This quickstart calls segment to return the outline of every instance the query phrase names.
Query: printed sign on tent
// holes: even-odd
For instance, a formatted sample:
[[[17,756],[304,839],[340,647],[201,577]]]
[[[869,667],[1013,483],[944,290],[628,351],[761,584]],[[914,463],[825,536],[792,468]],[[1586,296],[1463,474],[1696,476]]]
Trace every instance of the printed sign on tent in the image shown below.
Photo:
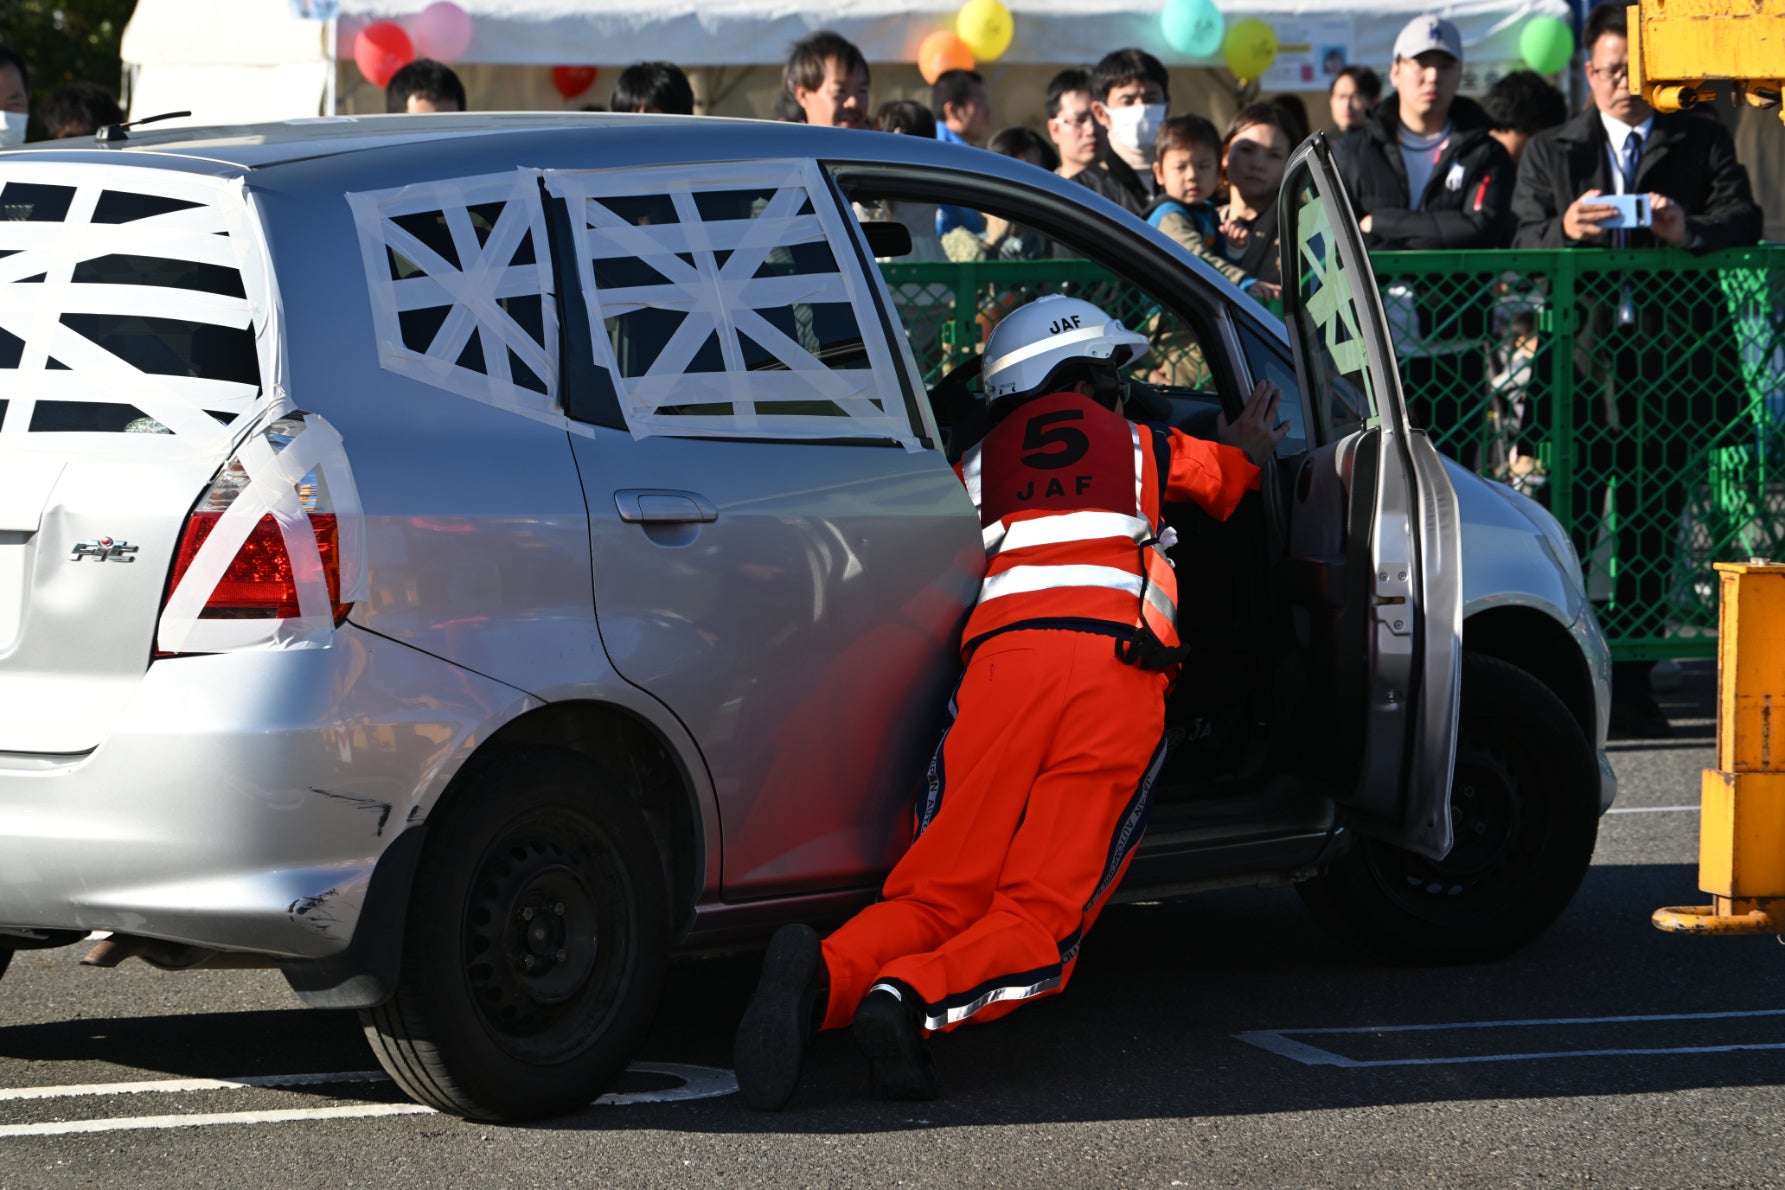
[[[1278,39],[1278,50],[1275,58],[1259,80],[1262,90],[1325,91],[1335,75],[1354,62],[1356,40],[1356,22],[1347,18],[1308,18],[1284,17],[1271,20]],[[1386,63],[1363,63],[1384,70]]]

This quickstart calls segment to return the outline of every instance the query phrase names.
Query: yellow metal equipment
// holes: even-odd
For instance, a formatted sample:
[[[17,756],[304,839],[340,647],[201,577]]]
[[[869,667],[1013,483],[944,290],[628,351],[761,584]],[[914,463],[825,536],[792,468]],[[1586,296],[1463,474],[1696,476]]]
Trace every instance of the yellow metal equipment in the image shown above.
[[[1628,9],[1629,89],[1659,111],[1673,112],[1708,101],[1713,93],[1704,85],[1711,80],[1729,80],[1752,107],[1778,106],[1785,81],[1785,0],[1647,0]]]
[[[1785,662],[1785,565],[1757,560],[1749,563],[1720,563],[1719,683],[1716,769],[1703,770],[1701,788],[1700,888],[1714,897],[1712,905],[1657,909],[1652,919],[1658,928],[1672,932],[1707,934],[1785,934]]]

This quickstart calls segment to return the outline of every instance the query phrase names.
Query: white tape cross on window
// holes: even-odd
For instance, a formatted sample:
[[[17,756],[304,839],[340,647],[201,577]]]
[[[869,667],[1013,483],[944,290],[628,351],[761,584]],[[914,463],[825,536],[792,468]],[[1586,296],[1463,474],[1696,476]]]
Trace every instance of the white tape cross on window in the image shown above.
[[[603,171],[547,173],[548,190],[567,201],[597,363],[612,374],[628,428],[636,436],[763,436],[783,439],[882,438],[919,448],[904,411],[897,366],[881,335],[860,332],[859,355],[846,335],[831,345],[840,357],[829,361],[814,322],[821,307],[850,311],[858,327],[874,328],[879,323],[842,215],[828,196],[815,162],[769,161]],[[680,315],[680,321],[643,370],[624,368],[614,354],[612,328],[642,309]],[[657,222],[616,212],[620,203],[643,197],[665,201],[674,216]],[[629,280],[597,284],[595,263],[642,261],[647,270],[618,269]],[[797,265],[791,251],[806,244],[828,248],[833,267],[825,268],[820,253]],[[746,195],[760,193],[747,212],[720,196]],[[769,312],[792,320],[794,335],[769,319]]]
[[[249,648],[324,648],[334,641],[334,613],[315,532],[298,489],[308,478],[316,483],[336,518],[340,603],[349,604],[365,600],[367,565],[363,515],[340,434],[317,414],[273,410],[260,430],[245,440],[234,458],[249,480],[222,514],[171,594],[157,630],[159,647],[167,652],[218,652]],[[201,613],[240,550],[264,516],[276,523],[292,569],[301,614],[290,618],[242,619],[205,619]],[[268,438],[269,428],[281,419],[286,426],[301,418],[302,428],[281,450]]]
[[[3,372],[5,407],[0,433],[15,434],[30,430],[43,401],[135,407],[157,432],[203,443],[227,440],[227,426],[254,410],[262,382],[146,371],[104,346],[132,340],[93,339],[79,330],[90,322],[102,331],[133,319],[154,338],[162,321],[253,336],[260,381],[271,386],[278,347],[270,334],[269,272],[241,180],[222,180],[161,171],[100,166],[19,163],[8,168],[7,184],[33,195],[30,218],[0,220],[0,330],[21,342],[17,364]],[[116,449],[138,449],[142,441],[119,439]],[[168,326],[172,342],[192,333]],[[239,280],[242,297],[215,290],[231,288]]]
[[[544,215],[536,170],[517,169],[511,172],[346,195],[357,225],[382,368],[473,399],[554,424],[563,423],[558,407],[558,323]],[[435,308],[448,311],[423,350],[406,343],[401,315]],[[412,216],[437,216],[458,263],[454,264],[397,221]],[[538,301],[540,340],[524,327],[503,303],[528,298]],[[401,277],[392,277],[393,254],[416,271]],[[483,362],[481,371],[463,362],[474,341]],[[530,386],[510,361],[517,361],[545,391]],[[500,204],[501,210],[490,224],[487,208]]]

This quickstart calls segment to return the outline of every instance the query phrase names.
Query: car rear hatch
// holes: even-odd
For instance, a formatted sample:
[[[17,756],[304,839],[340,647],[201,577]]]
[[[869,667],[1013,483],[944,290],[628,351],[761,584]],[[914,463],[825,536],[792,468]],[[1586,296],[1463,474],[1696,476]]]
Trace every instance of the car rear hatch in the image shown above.
[[[257,225],[240,181],[165,168],[20,160],[0,156],[0,753],[77,754],[96,748],[152,662],[159,615],[176,551],[194,505],[267,406],[274,368],[270,280]]]

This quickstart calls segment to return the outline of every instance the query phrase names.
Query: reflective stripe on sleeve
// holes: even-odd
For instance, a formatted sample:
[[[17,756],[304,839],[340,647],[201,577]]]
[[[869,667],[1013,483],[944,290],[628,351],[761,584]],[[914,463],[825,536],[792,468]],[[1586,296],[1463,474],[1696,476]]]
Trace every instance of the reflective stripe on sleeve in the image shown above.
[[[996,556],[999,552],[1036,546],[1119,537],[1141,544],[1153,536],[1152,526],[1143,518],[1102,511],[1086,511],[1073,513],[1058,514],[1017,522],[1007,527],[1000,521],[984,528],[982,535],[988,556]]]
[[[1139,595],[1143,584],[1142,576],[1114,567],[1087,565],[1027,565],[1013,567],[1008,571],[986,578],[982,584],[980,600],[982,604],[1004,596],[1073,587],[1089,587],[1104,588]]]

